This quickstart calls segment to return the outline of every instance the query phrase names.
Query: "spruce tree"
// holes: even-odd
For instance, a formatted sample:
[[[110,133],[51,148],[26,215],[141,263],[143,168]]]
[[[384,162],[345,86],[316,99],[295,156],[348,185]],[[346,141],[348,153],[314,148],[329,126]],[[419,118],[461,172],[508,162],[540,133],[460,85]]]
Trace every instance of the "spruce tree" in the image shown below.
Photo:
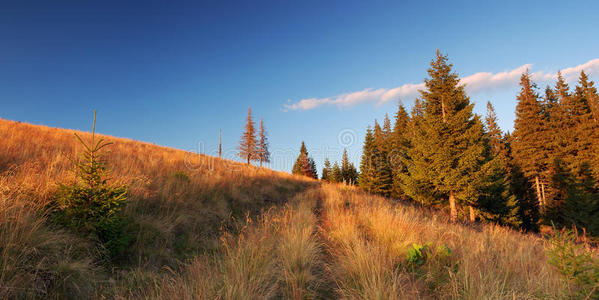
[[[347,151],[345,148],[342,156],[341,167],[341,169],[342,181],[346,183],[347,184],[352,185],[356,184],[357,180],[357,170],[356,170],[354,165],[350,162],[348,156]]]
[[[258,145],[258,159],[260,163],[260,166],[262,166],[262,163],[269,163],[270,161],[270,153],[268,147],[268,140],[266,135],[266,131],[263,123],[263,119],[261,119],[260,122],[259,140]]]
[[[485,119],[486,131],[486,135],[490,160],[486,165],[488,169],[487,173],[489,177],[482,183],[486,183],[481,187],[482,191],[479,201],[481,209],[480,214],[481,218],[494,222],[515,227],[519,227],[522,223],[520,215],[520,209],[517,196],[513,193],[512,180],[510,175],[512,172],[506,144],[500,128],[497,124],[497,119],[495,111],[491,103],[487,101],[487,114]]]
[[[321,176],[321,180],[324,181],[330,182],[331,180],[331,176],[332,168],[329,159],[327,158],[329,157],[325,158],[324,165]]]
[[[377,151],[374,141],[372,130],[369,125],[366,134],[362,154],[360,168],[360,172],[358,181],[360,188],[368,192],[373,192],[374,176],[375,172],[374,167],[372,160],[373,160]]]
[[[503,147],[502,156],[506,159],[509,182],[510,182],[510,193],[516,197],[518,204],[518,218],[521,222],[521,228],[528,230],[537,230],[539,218],[539,208],[536,194],[531,187],[529,178],[525,176],[520,167],[515,161],[512,152],[513,137],[509,132],[503,136]]]
[[[339,162],[335,162],[331,170],[330,181],[330,182],[337,183],[342,182],[341,168],[340,167],[338,163]]]
[[[407,158],[408,160],[407,151],[410,146],[409,141],[409,133],[410,117],[402,104],[401,103],[395,116],[395,122],[391,137],[391,148],[388,157],[390,167],[392,171],[392,183],[391,196],[397,198],[407,198],[401,187],[401,179],[400,174],[408,176],[407,171]]]
[[[300,153],[292,169],[292,174],[305,176],[310,177],[316,179],[318,178],[315,163],[313,159],[309,155],[306,147],[303,140],[300,149]]]
[[[393,144],[393,132],[391,128],[391,122],[388,116],[388,114],[385,114],[384,120],[382,128],[382,135],[383,139],[382,144],[382,152],[383,150],[387,156],[392,150]]]
[[[480,172],[488,170],[482,166],[487,162],[483,125],[478,116],[472,114],[473,105],[464,91],[464,86],[459,84],[458,75],[452,71],[452,65],[447,62],[447,57],[437,52],[437,56],[431,63],[431,67],[428,71],[430,78],[425,80],[425,90],[420,90],[421,96],[417,113],[413,116],[414,128],[411,137],[411,147],[408,152],[409,156],[408,175],[401,175],[403,189],[411,197],[420,203],[449,203],[451,220],[457,221],[457,205],[461,204],[470,206],[470,216],[474,215],[474,206],[478,206],[479,187],[483,185],[481,181],[487,179],[488,175],[481,176]]]
[[[558,192],[558,198],[561,199],[559,207],[554,207],[551,213],[553,222],[559,226],[564,226],[569,227],[573,225],[582,228],[595,235],[599,234],[599,190],[595,185],[596,180],[592,176],[590,168],[588,164],[584,163],[577,169],[577,173],[571,173],[560,159],[555,159],[553,166],[553,184]]]
[[[571,134],[569,135],[570,139],[567,144],[567,156],[563,158],[569,165],[570,170],[577,173],[582,164],[589,164],[593,161],[597,148],[598,137],[597,134],[599,125],[594,121],[590,103],[594,93],[592,91],[593,87],[593,83],[589,81],[587,75],[582,71],[580,75],[578,83],[572,96],[566,107],[572,127],[567,129]]]
[[[390,147],[390,136],[391,138],[390,123],[387,116],[386,119],[386,129],[382,129],[375,119],[374,134],[374,143],[377,150],[373,153],[374,155],[372,161],[374,170],[373,187],[373,192],[386,197],[390,196],[392,188],[392,175],[391,168],[389,164],[388,155]]]
[[[529,177],[537,195],[538,205],[542,212],[547,204],[546,198],[544,195],[545,189],[548,183],[543,178],[543,174],[546,174],[548,157],[547,146],[546,142],[548,133],[542,112],[542,107],[537,94],[534,90],[535,85],[531,82],[529,73],[524,73],[521,77],[520,85],[521,89],[520,93],[517,98],[518,102],[516,108],[516,118],[514,123],[513,144],[512,142],[513,156],[516,162],[521,168],[525,176]]]
[[[248,108],[248,114],[247,116],[245,130],[241,138],[239,146],[239,151],[238,156],[245,160],[246,160],[247,164],[250,164],[250,161],[258,159],[258,150],[256,138],[256,132],[254,122],[252,118],[251,112],[251,108]]]

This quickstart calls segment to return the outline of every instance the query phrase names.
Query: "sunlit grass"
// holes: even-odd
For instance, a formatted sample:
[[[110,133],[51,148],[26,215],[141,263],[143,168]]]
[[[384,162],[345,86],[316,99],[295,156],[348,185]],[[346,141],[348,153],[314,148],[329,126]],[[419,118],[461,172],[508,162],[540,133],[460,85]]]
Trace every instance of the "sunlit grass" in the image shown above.
[[[58,183],[74,180],[70,159],[80,150],[70,131],[0,120],[0,298],[71,298],[252,299],[312,299],[316,298],[369,299],[564,299],[572,295],[572,283],[563,279],[545,255],[546,239],[490,224],[456,224],[448,222],[445,215],[361,192],[354,188],[341,185],[320,184],[313,180],[129,140],[107,137],[114,144],[108,157],[113,180],[129,185],[131,201],[125,209],[137,238],[121,263],[112,264],[105,260],[93,242],[58,227],[52,222],[51,204]]]

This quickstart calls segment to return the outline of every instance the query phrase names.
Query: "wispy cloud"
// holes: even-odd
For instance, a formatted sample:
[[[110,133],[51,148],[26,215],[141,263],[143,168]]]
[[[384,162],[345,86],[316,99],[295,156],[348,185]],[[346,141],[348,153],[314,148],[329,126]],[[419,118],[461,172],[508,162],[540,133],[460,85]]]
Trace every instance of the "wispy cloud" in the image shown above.
[[[284,110],[309,110],[324,106],[330,106],[347,107],[366,102],[374,103],[378,105],[385,103],[392,100],[411,100],[415,98],[419,95],[419,90],[424,88],[424,83],[408,83],[395,88],[364,89],[360,91],[324,98],[310,98],[302,99],[296,102],[289,101],[284,106]],[[486,72],[480,72],[461,78],[461,83],[465,84],[467,92],[472,94],[510,87],[517,84],[522,73],[532,68],[532,64],[526,64],[511,70],[496,73]],[[560,71],[567,81],[574,81],[582,70],[591,75],[599,74],[599,57],[577,66],[565,68]],[[540,82],[548,82],[557,79],[557,73],[539,71],[531,73],[533,80]]]

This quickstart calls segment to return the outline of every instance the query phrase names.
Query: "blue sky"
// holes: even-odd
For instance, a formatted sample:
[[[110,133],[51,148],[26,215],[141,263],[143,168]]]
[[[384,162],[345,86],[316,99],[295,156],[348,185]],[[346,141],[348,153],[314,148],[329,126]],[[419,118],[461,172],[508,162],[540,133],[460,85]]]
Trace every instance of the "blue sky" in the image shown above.
[[[514,114],[518,72],[527,67],[538,76],[539,86],[544,86],[558,69],[570,69],[572,74],[585,66],[593,80],[599,80],[598,1],[455,1],[419,3],[364,1],[241,1],[171,2],[81,1],[17,1],[3,4],[0,13],[0,118],[89,131],[92,111],[98,109],[98,132],[189,150],[212,152],[217,146],[219,127],[223,132],[225,155],[233,158],[249,105],[257,118],[263,118],[268,131],[276,169],[289,170],[303,139],[320,167],[324,155],[339,160],[343,146],[347,146],[351,157],[358,164],[365,129],[375,118],[382,120],[385,113],[394,114],[399,97],[408,107],[413,102],[413,89],[405,92],[391,91],[386,98],[380,95],[402,86],[421,83],[437,48],[449,55],[458,75],[469,78],[476,112],[483,112],[487,99],[495,105],[503,130],[511,130]],[[318,105],[301,106],[307,98]],[[340,141],[341,132],[351,139]],[[368,89],[379,92],[355,94]]]

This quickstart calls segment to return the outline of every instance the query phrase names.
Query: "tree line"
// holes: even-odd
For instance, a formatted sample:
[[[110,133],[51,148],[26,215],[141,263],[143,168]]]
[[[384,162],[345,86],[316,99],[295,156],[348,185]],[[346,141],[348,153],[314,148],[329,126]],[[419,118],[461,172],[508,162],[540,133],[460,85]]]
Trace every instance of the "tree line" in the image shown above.
[[[599,234],[599,112],[599,96],[593,82],[582,71],[575,88],[571,90],[559,72],[554,87],[546,87],[543,97],[539,95],[529,73],[522,73],[513,133],[503,133],[499,127],[493,106],[488,102],[485,118],[473,113],[473,105],[447,57],[438,52],[431,62],[424,88],[409,113],[400,103],[393,127],[389,118],[386,114],[382,126],[375,120],[374,127],[367,127],[357,184],[364,190],[384,196],[405,199],[431,206],[448,207],[452,222],[461,219],[489,221],[535,231],[540,225],[575,226],[586,228],[590,233]]]
[[[358,180],[358,172],[353,163],[349,161],[347,150],[345,148],[342,157],[341,164],[335,161],[332,166],[328,156],[325,160],[321,175],[321,180],[324,181],[334,183],[344,183],[350,185],[356,185]],[[295,162],[292,169],[292,174],[298,175],[302,175],[316,179],[318,179],[317,169],[314,160],[309,155],[304,142],[302,141],[300,148],[300,153]]]

